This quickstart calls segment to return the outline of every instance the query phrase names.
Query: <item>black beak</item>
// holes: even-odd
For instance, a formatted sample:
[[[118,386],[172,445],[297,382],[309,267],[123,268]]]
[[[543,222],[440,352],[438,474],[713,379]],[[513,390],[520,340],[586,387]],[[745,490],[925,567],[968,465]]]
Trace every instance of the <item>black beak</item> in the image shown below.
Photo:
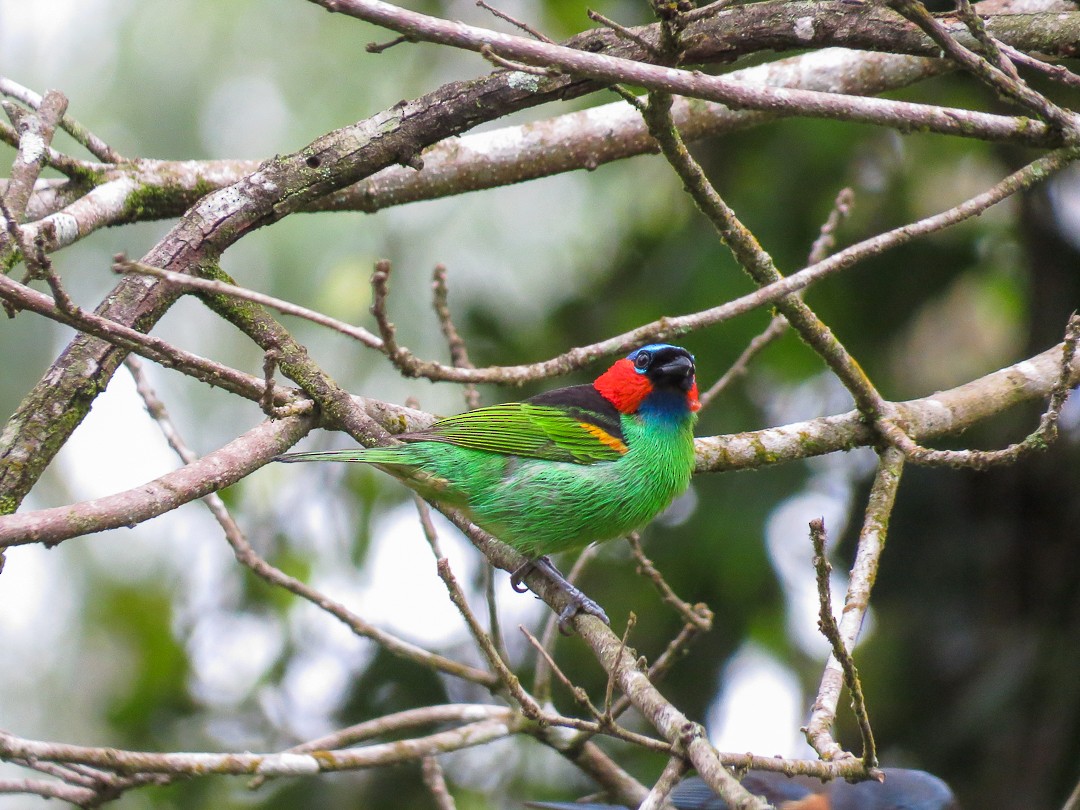
[[[689,390],[693,383],[695,367],[693,361],[686,355],[677,355],[654,370],[657,376],[671,381],[683,390]]]

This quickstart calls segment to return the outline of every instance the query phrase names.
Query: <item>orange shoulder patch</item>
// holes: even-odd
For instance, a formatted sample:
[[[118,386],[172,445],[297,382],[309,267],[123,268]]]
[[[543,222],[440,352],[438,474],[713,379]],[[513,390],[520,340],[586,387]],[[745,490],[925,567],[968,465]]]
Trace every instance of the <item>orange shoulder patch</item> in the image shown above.
[[[609,433],[602,428],[594,424],[580,421],[578,425],[606,446],[611,448],[621,454],[627,453],[629,448],[623,441]]]

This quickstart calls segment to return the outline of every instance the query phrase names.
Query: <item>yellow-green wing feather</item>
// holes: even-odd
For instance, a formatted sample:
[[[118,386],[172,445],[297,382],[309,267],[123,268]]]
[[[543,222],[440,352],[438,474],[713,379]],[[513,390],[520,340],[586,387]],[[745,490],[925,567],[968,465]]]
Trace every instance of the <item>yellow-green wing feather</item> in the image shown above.
[[[407,442],[436,441],[488,452],[585,464],[617,459],[628,450],[622,440],[595,424],[584,421],[558,407],[519,402],[480,408],[440,420],[424,430],[399,437]]]

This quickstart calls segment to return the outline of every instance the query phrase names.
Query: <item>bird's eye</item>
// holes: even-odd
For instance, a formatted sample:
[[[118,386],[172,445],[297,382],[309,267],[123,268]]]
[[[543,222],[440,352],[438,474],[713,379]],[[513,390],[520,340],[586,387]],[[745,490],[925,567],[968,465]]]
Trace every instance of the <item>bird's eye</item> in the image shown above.
[[[637,355],[634,362],[635,367],[640,371],[646,370],[649,366],[651,359],[651,354],[646,351],[640,351]]]

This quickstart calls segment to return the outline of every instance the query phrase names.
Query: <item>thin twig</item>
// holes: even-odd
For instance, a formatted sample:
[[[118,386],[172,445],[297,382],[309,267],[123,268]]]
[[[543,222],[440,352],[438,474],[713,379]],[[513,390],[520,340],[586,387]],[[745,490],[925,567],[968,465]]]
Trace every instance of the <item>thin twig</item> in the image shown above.
[[[416,39],[407,35],[401,35],[383,43],[369,42],[365,47],[366,52],[373,54],[379,54],[397,45],[409,42],[416,43]]]
[[[286,749],[285,753],[306,753],[315,751],[343,749],[374,738],[395,734],[422,726],[447,723],[472,723],[482,720],[501,720],[509,724],[517,713],[509,707],[483,704],[445,704],[409,709],[385,715],[344,728]],[[257,776],[248,783],[249,789],[256,789],[266,781],[266,777]]]
[[[533,697],[525,691],[516,675],[511,671],[479,623],[468,604],[464,593],[457,581],[445,557],[438,557],[437,562],[437,571],[444,583],[451,600],[465,620],[474,639],[495,673],[499,681],[517,702],[526,716],[535,720],[543,718],[545,713]]]
[[[678,597],[651,560],[645,555],[642,547],[640,533],[635,531],[629,534],[626,539],[631,549],[632,555],[637,563],[637,572],[650,580],[659,593],[663,602],[673,608],[687,624],[693,624],[703,631],[711,630],[711,613],[706,606],[692,605]],[[708,614],[702,611],[700,607],[704,607]]]
[[[822,518],[810,521],[810,535],[814,552],[813,563],[815,568],[819,600],[819,629],[830,643],[834,658],[840,662],[852,701],[852,707],[858,723],[862,740],[863,752],[862,759],[868,769],[877,768],[876,748],[860,679],[850,651],[846,648],[832,610],[832,601],[830,583],[831,565],[826,554],[826,530]]]
[[[474,368],[469,356],[466,344],[456,327],[450,311],[448,298],[447,267],[442,264],[437,264],[434,269],[432,282],[433,298],[433,307],[442,332],[447,342],[452,365],[456,368]],[[479,393],[474,383],[468,383],[462,388],[468,410],[474,409],[480,406]]]
[[[707,621],[711,627],[713,616],[712,611],[702,603],[694,607],[701,609],[698,623],[685,623],[679,633],[670,641],[665,649],[650,666],[647,673],[649,681],[655,685],[661,683],[666,675],[682,655],[686,654],[688,645],[699,635],[703,632],[701,624]],[[631,704],[629,698],[624,695],[616,702],[611,711],[613,717],[619,717]]]
[[[609,28],[622,38],[634,42],[643,48],[646,52],[656,56],[658,52],[657,46],[628,28],[598,12],[589,8],[586,12],[589,19],[599,23]]]
[[[1024,66],[1066,86],[1076,88],[1080,87],[1080,76],[1062,65],[1048,63],[1004,43],[998,42],[998,46],[1004,54],[1006,54],[1013,63]]]
[[[674,756],[669,758],[663,770],[644,801],[640,805],[638,810],[661,810],[665,805],[672,790],[688,769],[685,758],[681,756]]]
[[[394,365],[399,365],[399,359],[403,350],[397,343],[395,325],[389,320],[386,309],[386,304],[389,293],[389,280],[392,266],[388,259],[377,260],[371,279],[373,298],[370,310],[376,321],[382,344],[381,349]]]
[[[854,190],[848,186],[838,192],[829,214],[821,227],[808,255],[807,265],[813,265],[825,260],[832,252],[836,243],[836,232],[842,222],[849,217],[854,200]]]
[[[610,671],[605,689],[604,708],[604,717],[610,721],[612,716],[611,714],[613,697],[617,674],[616,667]],[[630,612],[628,616],[626,626],[623,634],[620,640],[620,645],[619,650],[616,656],[617,659],[622,657],[622,653],[626,648],[629,636],[636,624],[637,618],[635,613]]]
[[[12,759],[10,763],[32,770],[58,778],[68,784],[97,789],[101,786],[104,781],[112,775],[97,769],[90,769],[83,766],[62,765],[46,761],[34,760]]]
[[[864,616],[869,606],[870,594],[876,578],[881,554],[884,548],[889,523],[905,460],[903,453],[894,447],[888,447],[880,452],[878,467],[868,500],[838,631],[845,650],[853,650],[862,626]],[[831,654],[825,667],[807,726],[803,729],[808,742],[824,760],[843,759],[847,755],[832,737],[830,730],[835,720],[839,698],[844,682],[843,668],[835,656]]]
[[[1038,427],[1022,440],[999,450],[990,451],[970,450],[938,450],[922,447],[898,427],[890,424],[885,433],[886,438],[894,443],[912,461],[919,464],[948,466],[959,468],[985,469],[992,466],[1015,463],[1022,456],[1035,452],[1045,451],[1058,437],[1058,423],[1060,411],[1069,395],[1071,388],[1072,366],[1080,339],[1080,316],[1074,313],[1067,324],[1063,344],[1058,378],[1051,391],[1046,409],[1042,415]]]
[[[434,755],[424,756],[421,762],[421,770],[423,781],[431,794],[437,810],[456,810],[456,804],[447,786],[442,768]]]
[[[161,753],[43,742],[21,738],[0,729],[0,757],[5,759],[24,758],[46,759],[64,763],[82,763],[123,773],[204,776],[211,774],[283,776],[308,776],[320,773],[371,768],[418,760],[426,756],[485,744],[521,732],[519,724],[497,719],[484,720],[421,737],[344,750],[320,750],[317,756],[310,754],[232,752],[225,753],[189,752]]]
[[[222,499],[215,493],[210,493],[203,499],[221,527],[238,561],[264,580],[311,602],[346,625],[355,633],[378,643],[390,653],[425,666],[490,687],[495,684],[494,678],[488,673],[441,656],[399,639],[371,625],[350,611],[343,605],[329,598],[317,590],[273,566],[257,554],[229,512]],[[136,387],[150,414],[161,428],[169,444],[185,464],[193,465],[199,457],[188,448],[169,417],[164,404],[158,399],[137,362],[127,365],[136,381]]]
[[[428,505],[419,495],[413,495],[423,533],[435,556],[438,574],[443,581],[452,602],[464,619],[469,630],[481,652],[488,661],[499,680],[517,701],[525,715],[537,720],[543,714],[538,702],[526,692],[507,664],[505,649],[495,643],[491,635],[485,632],[468,604],[467,599],[450,569],[449,562],[443,555]]]
[[[105,163],[116,164],[126,162],[125,158],[112,147],[82,124],[65,113],[59,121],[59,126],[96,158]],[[6,77],[0,77],[0,93],[15,99],[36,110],[40,109],[43,101],[42,96]]]
[[[694,22],[714,15],[723,10],[745,2],[745,0],[714,0],[714,2],[708,3],[698,8],[685,13],[684,18],[687,23]]]
[[[533,692],[541,702],[546,702],[550,697],[550,680],[551,672],[545,656],[541,656],[537,659],[533,675]],[[595,559],[599,551],[599,544],[593,544],[582,550],[566,577],[567,581],[574,585],[578,582],[588,564]],[[558,628],[559,616],[555,611],[547,616],[540,638],[544,650],[552,651],[559,636]]]
[[[597,720],[586,721],[553,714],[546,714],[540,719],[552,725],[562,725],[585,733],[578,738],[578,744],[596,734],[603,733],[643,747],[649,750],[671,754],[673,750],[671,744],[627,730],[615,723],[609,713],[600,711],[591,701],[584,689],[574,684],[557,665],[549,653],[535,637],[523,625],[519,625],[519,629],[541,657],[546,658],[550,668],[560,682],[564,684],[581,706]]]
[[[96,791],[92,789],[43,780],[33,779],[0,779],[0,794],[21,794],[34,795],[46,799],[60,799],[78,807],[89,806],[99,798]]]
[[[61,310],[53,299],[0,273],[0,298],[17,309],[29,310],[140,355],[161,365],[256,402],[264,396],[265,383],[261,379],[178,348],[165,341],[91,312]],[[302,410],[310,407],[297,392],[278,387],[275,391],[275,403],[279,405],[295,405]]]
[[[554,674],[557,679],[565,686],[579,705],[595,718],[599,720],[605,716],[591,701],[585,689],[573,683],[557,664],[548,649],[522,625],[519,625],[519,630],[536,650],[539,657],[546,662],[548,671]]]
[[[355,340],[370,348],[383,351],[383,341],[362,327],[351,325],[313,310],[246,288],[214,279],[208,279],[150,266],[136,261],[128,260],[124,254],[115,254],[113,262],[113,271],[122,274],[130,273],[150,276],[162,279],[168,283],[185,289],[228,296],[253,302],[289,315],[296,316],[331,329]]]
[[[531,26],[496,8],[481,0],[476,0],[476,5],[486,10],[495,16],[507,22],[528,34],[539,41],[554,45],[556,42]]]
[[[520,62],[501,56],[489,47],[483,47],[478,51],[486,60],[495,66],[519,73],[523,73],[548,78],[555,77],[560,75],[558,70],[546,67],[535,66]]]
[[[733,381],[746,373],[750,363],[760,352],[777,339],[787,332],[789,325],[783,315],[776,315],[771,318],[767,327],[752,339],[736,360],[732,364],[699,398],[702,409],[708,407]]]
[[[1077,130],[1076,117],[1031,88],[1022,80],[1004,70],[958,42],[943,24],[929,12],[920,0],[889,0],[889,5],[921,29],[939,46],[947,56],[963,69],[1002,95],[1034,113],[1071,138],[1075,137]]]

